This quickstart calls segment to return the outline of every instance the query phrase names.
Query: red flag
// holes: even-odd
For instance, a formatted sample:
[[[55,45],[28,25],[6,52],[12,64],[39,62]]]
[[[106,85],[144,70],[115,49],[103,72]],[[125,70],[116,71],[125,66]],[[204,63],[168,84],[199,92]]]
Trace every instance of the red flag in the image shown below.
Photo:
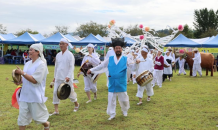
[[[73,84],[74,88],[78,88],[74,82]]]
[[[12,96],[12,106],[18,109],[19,109],[19,105],[18,102],[19,96],[18,96],[20,92],[21,88],[21,86],[20,86],[16,88],[15,91]]]

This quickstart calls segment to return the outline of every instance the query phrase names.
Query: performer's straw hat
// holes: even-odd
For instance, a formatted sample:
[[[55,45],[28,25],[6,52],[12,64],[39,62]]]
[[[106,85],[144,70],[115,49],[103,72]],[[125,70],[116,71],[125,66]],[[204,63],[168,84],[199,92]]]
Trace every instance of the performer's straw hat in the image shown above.
[[[193,51],[198,51],[198,48],[194,48]]]

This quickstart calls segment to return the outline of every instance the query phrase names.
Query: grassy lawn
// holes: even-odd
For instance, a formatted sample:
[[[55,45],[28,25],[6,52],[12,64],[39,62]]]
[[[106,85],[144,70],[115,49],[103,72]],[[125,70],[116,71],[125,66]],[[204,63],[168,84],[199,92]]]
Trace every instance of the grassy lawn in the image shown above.
[[[137,91],[137,85],[129,84],[127,91],[130,98],[130,108],[128,112],[128,117],[123,117],[118,101],[117,104],[117,114],[115,119],[111,121],[106,120],[110,117],[106,114],[107,102],[107,96],[106,77],[104,73],[98,81],[97,85],[98,91],[98,99],[88,104],[85,103],[88,99],[84,91],[84,84],[82,75],[79,79],[80,82],[75,89],[78,96],[78,101],[80,104],[79,112],[73,113],[74,105],[69,99],[67,100],[63,100],[59,106],[60,115],[56,116],[52,116],[48,119],[51,123],[51,130],[67,130],[76,129],[81,130],[90,129],[96,130],[125,129],[129,130],[144,129],[142,130],[153,129],[167,130],[176,129],[193,129],[197,130],[206,129],[212,130],[217,129],[216,125],[218,124],[218,72],[213,73],[215,77],[205,76],[205,71],[203,71],[203,77],[192,78],[188,75],[184,76],[185,75],[178,76],[175,74],[171,81],[165,81],[162,88],[154,87],[154,96],[152,96],[150,102],[146,102],[146,93],[144,93],[144,101],[142,106],[137,106],[138,98],[135,96]],[[18,129],[17,123],[18,109],[11,107],[11,97],[16,87],[11,81],[12,80],[11,75],[12,69],[16,69],[15,65],[0,65],[0,93],[1,97],[0,104],[0,129],[14,130]],[[48,98],[46,105],[50,113],[54,112],[54,108],[52,103],[53,89],[49,88],[49,84],[53,80],[54,70],[54,66],[49,66],[49,74],[47,77],[46,97]],[[43,129],[42,125],[37,125],[33,122],[26,128],[30,130],[39,130]],[[76,67],[75,72],[76,77],[79,67]],[[9,80],[5,81],[8,76]],[[22,68],[24,66],[18,65]]]

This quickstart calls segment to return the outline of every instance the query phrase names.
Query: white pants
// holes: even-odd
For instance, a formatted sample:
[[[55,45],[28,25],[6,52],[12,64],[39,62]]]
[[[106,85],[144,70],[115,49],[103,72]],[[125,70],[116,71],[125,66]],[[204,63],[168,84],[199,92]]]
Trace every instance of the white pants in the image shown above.
[[[155,69],[153,73],[153,76],[152,85],[155,86],[156,82],[158,86],[161,87],[162,87],[163,78],[162,80],[163,76],[163,70],[159,70]]]
[[[200,64],[193,64],[193,68],[192,72],[193,70],[192,76],[196,76],[198,71],[199,75],[202,75],[202,69]]]
[[[127,81],[130,81],[131,80],[130,75],[131,77],[131,72],[130,68],[127,68]]]
[[[140,98],[143,98],[143,93],[146,88],[147,96],[151,96],[154,95],[153,86],[152,88],[151,82],[147,84],[148,85],[142,86],[137,85],[138,87],[138,88],[136,96]]]
[[[127,92],[119,92],[115,93],[111,92],[108,92],[108,100],[107,113],[108,115],[113,116],[115,117],[116,113],[116,98],[118,95],[118,100],[121,107],[121,109],[123,112],[123,113],[127,114],[127,112],[130,107],[129,100],[129,95],[128,97]]]
[[[97,91],[97,82],[93,83],[89,77],[84,77],[84,79],[85,89],[84,87],[85,92],[90,92],[90,90],[94,93],[98,92]]]
[[[33,121],[34,119],[36,123],[39,124],[47,122],[48,118],[49,118],[49,114],[47,108],[44,103],[32,103],[22,102],[23,101],[19,102],[19,108],[18,125],[21,126],[25,126],[30,124],[33,118]]]
[[[179,74],[183,74],[181,73],[186,74],[184,67],[185,66],[179,68]]]
[[[106,84],[108,88],[109,81],[108,77],[109,75],[109,71],[104,72],[106,73],[107,80],[107,84]]]
[[[60,102],[60,100],[57,96],[57,91],[60,84],[64,83],[64,80],[55,80],[54,86],[53,97],[53,104],[59,104]],[[70,81],[69,80],[69,84],[71,88],[71,92],[68,98],[72,101],[70,102],[77,102],[77,95],[74,91],[74,87],[72,82]]]

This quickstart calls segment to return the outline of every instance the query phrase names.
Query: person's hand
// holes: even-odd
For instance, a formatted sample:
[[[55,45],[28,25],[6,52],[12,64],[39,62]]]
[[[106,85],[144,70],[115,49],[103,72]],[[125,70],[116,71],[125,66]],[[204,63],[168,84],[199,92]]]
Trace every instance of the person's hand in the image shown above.
[[[16,74],[22,75],[24,72],[17,66],[16,65],[17,69],[15,71]]]
[[[140,60],[136,60],[136,64],[139,64],[140,62]]]
[[[133,78],[136,78],[136,75],[134,73]]]
[[[89,70],[88,69],[87,74],[91,74],[91,70]]]
[[[55,78],[54,77],[53,82],[55,82]]]
[[[66,82],[69,82],[70,78],[67,77],[65,78]]]
[[[22,84],[22,80],[18,83],[14,82],[14,84],[18,86],[18,85]]]
[[[77,75],[77,78],[79,78],[80,74],[79,72]]]

